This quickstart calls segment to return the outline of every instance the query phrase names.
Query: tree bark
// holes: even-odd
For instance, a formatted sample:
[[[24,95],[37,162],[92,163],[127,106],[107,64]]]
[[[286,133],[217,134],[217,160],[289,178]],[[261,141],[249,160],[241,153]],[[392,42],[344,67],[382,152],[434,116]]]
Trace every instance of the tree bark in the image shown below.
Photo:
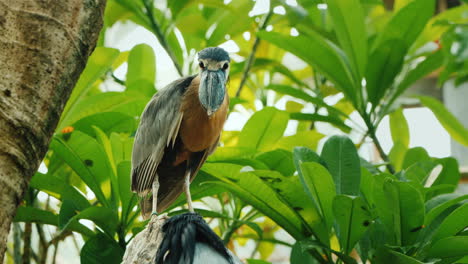
[[[105,4],[105,0],[69,0],[65,1],[47,0],[0,0],[0,209],[0,263],[3,263],[6,244],[11,222],[27,188],[31,177],[37,170],[48,148],[49,143],[63,109],[76,82],[96,44],[102,24]]]
[[[164,236],[164,235],[161,229],[164,223],[168,218],[165,214],[158,217],[156,216],[152,216],[151,219],[144,230],[137,234],[127,247],[121,264],[139,264],[154,263],[155,258],[160,245]]]

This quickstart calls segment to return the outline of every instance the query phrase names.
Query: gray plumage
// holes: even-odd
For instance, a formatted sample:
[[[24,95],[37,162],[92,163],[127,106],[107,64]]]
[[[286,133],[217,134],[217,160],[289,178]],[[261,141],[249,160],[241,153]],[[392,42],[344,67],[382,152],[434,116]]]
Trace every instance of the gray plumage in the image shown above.
[[[179,127],[183,117],[180,107],[183,95],[186,89],[190,84],[194,76],[190,76],[173,82],[155,94],[144,110],[135,137],[132,155],[132,191],[136,192],[142,197],[146,196],[151,190],[153,182],[157,174],[158,167],[165,152],[166,148],[174,145],[177,138]],[[142,207],[142,212],[146,209]]]
[[[224,49],[217,47],[210,47],[204,49],[198,53],[198,58],[201,59],[211,59],[217,61],[230,61],[230,59],[229,55]]]

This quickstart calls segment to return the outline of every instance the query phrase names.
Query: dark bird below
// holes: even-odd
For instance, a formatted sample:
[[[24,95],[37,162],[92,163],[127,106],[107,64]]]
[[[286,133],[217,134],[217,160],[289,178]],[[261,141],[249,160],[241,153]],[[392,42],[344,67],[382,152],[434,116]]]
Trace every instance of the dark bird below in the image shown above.
[[[193,213],[187,213],[172,217],[166,221],[162,228],[164,233],[164,237],[157,252],[155,263],[158,264],[205,264],[209,263],[224,264],[241,264],[242,262],[227,249],[221,240],[210,228],[200,215]]]
[[[142,199],[140,204],[143,217],[148,218],[151,212],[160,213],[170,206],[181,193],[185,190],[189,210],[193,212],[192,201],[190,196],[189,185],[208,156],[216,148],[227,115],[229,100],[226,90],[226,82],[228,78],[230,58],[227,52],[220,48],[206,48],[198,53],[198,58],[200,74],[182,78],[173,82],[155,94],[146,107],[142,115],[133,146],[132,161],[132,191],[137,192]]]

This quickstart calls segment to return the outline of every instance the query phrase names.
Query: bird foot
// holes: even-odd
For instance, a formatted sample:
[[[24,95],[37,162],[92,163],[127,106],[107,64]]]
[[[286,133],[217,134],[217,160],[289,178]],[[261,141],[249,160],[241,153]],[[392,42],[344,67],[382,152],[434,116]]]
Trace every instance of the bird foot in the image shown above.
[[[155,212],[154,211],[151,215],[150,220],[150,222],[152,222],[160,220],[165,220],[170,218],[168,216],[167,213],[162,214],[158,214]]]

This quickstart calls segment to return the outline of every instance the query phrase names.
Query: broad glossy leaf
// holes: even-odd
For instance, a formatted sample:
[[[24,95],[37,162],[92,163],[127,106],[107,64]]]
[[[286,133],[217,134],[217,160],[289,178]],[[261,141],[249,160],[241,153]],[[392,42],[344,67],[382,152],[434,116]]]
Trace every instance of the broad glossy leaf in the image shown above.
[[[109,176],[112,172],[109,162],[105,153],[101,146],[96,141],[96,140],[83,133],[78,131],[73,131],[68,139],[62,138],[57,136],[53,138],[50,148],[65,162],[71,167],[93,192],[99,201],[104,205],[109,205],[108,199],[111,194],[111,185]]]
[[[434,16],[427,22],[423,32],[420,35],[411,51],[416,50],[425,44],[430,41],[434,41],[440,39],[443,33],[447,31],[451,27],[442,26],[436,22],[447,20],[452,22],[450,23],[458,23],[462,24],[468,22],[468,18],[465,15],[468,10],[468,5],[461,5],[456,7],[448,9]]]
[[[300,171],[300,165],[304,162],[312,162],[321,163],[323,162],[318,154],[312,150],[308,148],[304,147],[295,147],[293,151],[294,165],[295,163],[296,169],[296,170]]]
[[[108,92],[104,93],[96,94],[85,98],[76,103],[76,106],[72,108],[62,120],[61,123],[63,126],[72,124],[85,117],[104,112],[120,112],[132,116],[140,116],[143,110],[150,98],[138,92]]]
[[[344,121],[334,116],[328,116],[319,114],[297,113],[290,113],[290,119],[301,121],[323,122],[326,122],[331,124],[335,126],[344,132],[348,133],[352,130],[351,129],[348,125],[346,125]]]
[[[372,103],[373,107],[377,107],[381,99],[385,96],[395,80],[395,78],[401,70],[403,66],[404,58],[406,54],[407,46],[403,39],[389,39],[384,42],[371,53],[369,60],[369,65],[366,72],[366,87],[369,101]]]
[[[394,240],[397,245],[410,245],[414,243],[424,223],[424,216],[425,214],[423,198],[419,191],[408,182],[386,181],[383,189],[385,193],[388,207],[393,208],[393,214],[391,224],[394,234]]]
[[[366,231],[371,224],[372,220],[370,211],[367,207],[362,198],[343,195],[337,195],[333,201],[333,212],[336,219],[337,226],[336,227],[342,253],[347,254],[353,249],[355,245]]]
[[[402,168],[405,169],[409,168],[412,165],[418,162],[423,162],[430,161],[431,159],[425,149],[421,147],[416,147],[408,150],[405,155]]]
[[[337,87],[343,91],[347,98],[356,105],[356,94],[355,92],[360,85],[353,77],[347,63],[343,57],[344,53],[340,49],[320,35],[314,32],[311,32],[307,35],[302,34],[296,37],[288,36],[273,32],[263,32],[258,32],[258,36],[272,43],[277,46],[282,48],[290,52],[321,72],[329,79],[337,85]],[[315,52],[310,52],[312,50]]]
[[[426,226],[432,223],[434,219],[440,215],[444,211],[448,208],[459,203],[461,204],[466,202],[468,199],[468,195],[461,195],[450,193],[452,194],[445,194],[437,196],[426,202],[426,211],[427,213],[425,217],[425,224]]]
[[[307,193],[311,200],[315,202],[315,206],[320,210],[328,231],[331,229],[334,220],[332,208],[333,200],[336,195],[335,186],[332,177],[328,171],[321,165],[317,163],[313,162],[305,162],[300,164],[299,176],[301,180],[303,187],[306,193]],[[321,242],[329,243],[329,241],[323,241]]]
[[[257,176],[275,190],[279,199],[281,200],[291,208],[293,208],[296,214],[302,221],[303,225],[311,228],[305,232],[310,232],[310,229],[313,230],[313,234],[323,241],[328,241],[328,235],[324,228],[320,213],[314,205],[312,199],[303,191],[303,187],[298,177],[285,177],[276,172],[259,170],[252,172]]]
[[[267,165],[270,170],[281,172],[280,173],[285,176],[291,176],[296,170],[293,161],[292,153],[288,151],[282,149],[279,149],[263,153],[256,157],[256,159],[262,162]]]
[[[433,237],[433,241],[437,241],[443,238],[451,236],[457,235],[457,233],[464,230],[468,225],[468,204],[463,204],[449,215],[441,224],[438,228],[436,232]]]
[[[134,47],[133,47],[129,54],[128,61],[128,68],[126,78],[126,85],[128,89],[140,90],[138,86],[144,86],[146,82],[150,87],[153,86],[152,92],[151,89],[144,91],[147,91],[146,95],[151,96],[155,93],[154,84],[155,83],[156,67],[155,56],[152,48],[145,44],[140,44]]]
[[[360,175],[361,171],[360,166],[360,160],[356,148],[353,143],[349,138],[342,136],[334,136],[329,139],[325,143],[322,151],[321,156],[327,165],[327,167],[333,177],[336,188],[336,194],[358,195],[360,186]]]
[[[277,141],[282,137],[288,122],[288,114],[284,112],[271,107],[267,107],[257,112],[251,117],[242,130],[239,136],[239,147],[244,147],[253,148],[261,152],[273,149]]]
[[[367,53],[367,35],[365,27],[365,20],[363,8],[359,0],[327,0],[328,10],[331,16],[334,29],[341,47],[345,52],[350,61],[357,80],[361,80],[365,74],[368,56]]]
[[[346,117],[347,115],[330,105],[324,102],[321,98],[312,96],[304,91],[297,88],[295,88],[291,86],[278,84],[271,84],[266,87],[266,89],[272,90],[281,94],[289,95],[296,98],[312,103],[315,105],[326,108],[328,112],[332,115],[342,116]]]
[[[424,263],[414,258],[392,250],[388,250],[391,255],[391,256],[388,260],[387,258],[388,263],[401,264],[424,264]]]
[[[13,220],[15,222],[31,222],[56,226],[59,227],[59,217],[55,214],[49,211],[42,210],[38,208],[31,207],[19,206],[17,210],[15,217]],[[69,229],[73,231],[89,237],[94,235],[94,232],[85,226],[77,222],[70,224]]]
[[[135,131],[138,124],[136,119],[124,113],[116,112],[98,112],[98,113],[82,118],[72,125],[76,130],[79,130],[91,136],[95,136],[93,126],[97,126],[108,135],[112,132],[125,133],[131,133]]]
[[[410,3],[401,9],[393,16],[375,42],[373,50],[374,49],[390,39],[399,39],[405,41],[407,48],[411,47],[414,42],[424,28],[429,19],[431,18],[434,13],[435,7],[435,0],[415,0]]]
[[[62,219],[62,208],[59,217],[60,224],[61,229],[67,229],[70,224],[81,219],[85,219],[90,220],[100,228],[108,235],[110,236],[114,235],[119,224],[119,220],[116,212],[106,207],[101,207],[93,206],[87,208],[80,212],[75,211],[73,215],[70,214],[68,219],[64,217]]]
[[[463,145],[468,146],[468,129],[463,126],[453,114],[449,112],[443,104],[437,100],[433,98],[425,96],[418,96],[422,104],[430,109],[434,114],[441,124],[443,126],[453,139]]]
[[[307,147],[311,149],[316,149],[318,144],[319,140],[323,138],[324,136],[325,135],[321,134],[314,130],[310,130],[306,131],[302,131],[298,132],[294,135],[281,138],[276,144],[276,148],[283,149],[288,151],[292,151],[295,147],[300,146]]]
[[[242,167],[237,165],[216,163],[218,164],[211,164],[207,163],[203,168],[203,171],[222,181],[213,183],[228,189],[244,201],[253,206],[258,210],[263,213],[285,229],[290,234],[297,239],[304,238],[305,231],[301,221],[293,209],[279,199],[275,191],[252,172],[239,173]]]
[[[443,54],[441,50],[439,50],[429,55],[421,62],[417,66],[410,70],[405,74],[403,79],[397,86],[397,90],[393,98],[397,98],[413,84],[420,79],[421,79],[437,69],[442,66],[444,60],[443,58]]]
[[[388,155],[391,162],[393,164],[396,171],[400,171],[402,169],[404,158],[408,149],[406,148],[404,144],[399,141],[396,141],[390,151]]]
[[[429,257],[438,258],[445,258],[458,257],[460,258],[468,255],[468,236],[450,236],[452,237],[447,237],[440,240],[435,243],[429,250]]]
[[[401,142],[402,145],[406,148],[410,147],[409,146],[410,139],[409,130],[408,124],[406,119],[401,108],[399,108],[399,109],[389,115],[390,128],[392,139],[394,143]]]
[[[291,250],[290,257],[290,263],[293,264],[302,264],[306,263],[311,264],[318,264],[319,262],[311,256],[308,252],[303,250],[301,245],[300,242],[296,242],[292,248]]]
[[[91,264],[114,263],[120,263],[122,260],[124,254],[124,250],[116,242],[105,235],[100,233],[91,238],[87,240],[80,252],[80,260],[82,264]]]
[[[97,47],[92,54],[88,59],[86,67],[82,73],[69,98],[62,114],[61,121],[58,126],[58,130],[61,130],[64,126],[72,124],[64,122],[62,121],[68,118],[69,112],[77,107],[77,103],[83,99],[87,94],[89,90],[92,86],[106,71],[110,69],[113,63],[117,58],[120,52],[116,49],[101,47]]]
[[[452,185],[453,187],[450,191],[454,191],[459,182],[461,177],[459,169],[459,165],[456,159],[449,157],[448,158],[436,159],[434,162],[443,166],[442,170],[437,177],[437,179],[433,182],[432,186],[443,185]],[[438,192],[434,193],[438,195]]]
[[[86,197],[85,197],[71,185],[67,182],[66,182],[61,178],[48,174],[42,174],[38,172],[31,178],[30,186],[37,189],[42,191],[60,200],[66,200],[64,199],[72,200],[78,209],[79,208],[81,210],[85,208],[90,206],[90,204]]]

